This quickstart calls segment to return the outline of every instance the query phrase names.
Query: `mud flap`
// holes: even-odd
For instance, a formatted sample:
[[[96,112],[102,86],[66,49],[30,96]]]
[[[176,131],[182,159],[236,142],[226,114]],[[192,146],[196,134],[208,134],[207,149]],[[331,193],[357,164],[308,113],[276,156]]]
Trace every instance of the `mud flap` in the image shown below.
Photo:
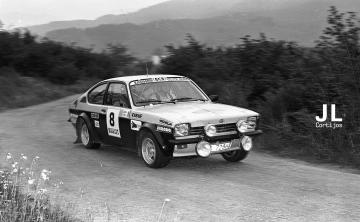
[[[75,144],[81,143],[81,139],[79,134],[79,130],[77,128],[78,123],[78,119],[77,117],[76,123],[73,123],[70,117],[67,121],[67,122],[71,123],[75,130],[76,134],[76,140],[72,143]]]
[[[79,136],[78,135],[76,139],[73,143],[73,144],[77,144],[81,143],[81,140]]]

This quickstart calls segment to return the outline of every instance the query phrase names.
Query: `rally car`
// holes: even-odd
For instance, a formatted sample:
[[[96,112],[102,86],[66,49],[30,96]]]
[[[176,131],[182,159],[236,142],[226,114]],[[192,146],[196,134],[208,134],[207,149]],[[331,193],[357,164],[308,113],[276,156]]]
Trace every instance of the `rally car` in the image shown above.
[[[176,75],[142,75],[140,76],[127,76],[109,79],[99,82],[82,95],[71,104],[69,109],[70,117],[69,121],[76,128],[77,142],[83,144],[86,148],[93,149],[99,148],[102,143],[131,148],[137,152],[147,166],[154,168],[160,168],[166,166],[172,158],[192,156],[207,157],[214,154],[221,154],[224,159],[231,162],[242,161],[253,147],[253,137],[260,134],[259,125],[259,114],[243,108],[217,103],[218,95],[207,96],[199,86],[187,77]]]

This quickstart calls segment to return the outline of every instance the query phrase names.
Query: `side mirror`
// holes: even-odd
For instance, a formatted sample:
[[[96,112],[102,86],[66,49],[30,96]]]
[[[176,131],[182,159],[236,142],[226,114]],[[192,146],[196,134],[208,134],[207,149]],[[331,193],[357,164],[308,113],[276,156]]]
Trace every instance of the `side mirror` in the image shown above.
[[[219,100],[219,96],[217,95],[210,95],[209,97],[212,102],[217,102]]]

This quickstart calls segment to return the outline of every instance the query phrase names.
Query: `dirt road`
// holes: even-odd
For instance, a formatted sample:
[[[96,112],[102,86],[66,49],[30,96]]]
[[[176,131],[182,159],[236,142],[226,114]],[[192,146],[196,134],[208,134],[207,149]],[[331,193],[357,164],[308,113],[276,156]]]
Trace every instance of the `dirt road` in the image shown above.
[[[74,145],[74,131],[67,121],[67,105],[73,98],[69,97],[64,99],[41,105],[0,113],[0,158],[4,161],[4,155],[8,152],[15,154],[23,153],[29,156],[41,156],[41,167],[52,169],[53,178],[61,179],[64,183],[60,194],[67,199],[80,205],[77,213],[81,216],[90,211],[97,221],[106,221],[109,214],[112,221],[157,221],[164,199],[168,198],[163,212],[162,221],[360,221],[360,175],[303,163],[254,152],[242,163],[227,163],[221,157],[215,156],[208,159],[177,159],[172,161],[168,167],[158,170],[150,169],[145,166],[135,153],[124,151],[116,147],[106,146],[99,150],[87,150],[80,145]]]

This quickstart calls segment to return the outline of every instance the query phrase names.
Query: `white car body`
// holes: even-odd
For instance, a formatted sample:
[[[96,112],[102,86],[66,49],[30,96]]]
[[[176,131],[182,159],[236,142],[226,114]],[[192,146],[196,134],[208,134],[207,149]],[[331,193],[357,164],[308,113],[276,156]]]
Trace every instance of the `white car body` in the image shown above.
[[[241,150],[243,142],[250,142],[249,137],[260,134],[258,127],[259,114],[247,109],[213,102],[194,82],[186,77],[177,75],[143,75],[139,76],[130,76],[114,78],[102,81],[91,88],[70,105],[70,120],[77,129],[78,138],[82,138],[79,131],[79,119],[83,120],[89,128],[93,143],[107,143],[135,148],[140,154],[139,145],[139,135],[145,130],[150,131],[154,136],[166,155],[171,157],[194,156],[201,156],[199,146],[205,145],[206,149],[212,149],[209,154],[228,153],[235,150]],[[156,102],[135,101],[140,98],[151,97],[135,90],[138,85],[142,85],[147,90],[151,85],[164,84],[166,81],[175,84],[182,82],[190,87],[196,93],[198,100],[183,101],[175,99],[171,102],[160,101]],[[122,87],[123,94],[111,94],[112,86]],[[154,88],[152,93],[159,98],[160,89]],[[184,130],[185,135],[179,136],[178,130]],[[119,97],[119,106],[112,102]],[[97,97],[96,90],[99,90],[100,101]],[[102,93],[100,87],[104,88]]]

